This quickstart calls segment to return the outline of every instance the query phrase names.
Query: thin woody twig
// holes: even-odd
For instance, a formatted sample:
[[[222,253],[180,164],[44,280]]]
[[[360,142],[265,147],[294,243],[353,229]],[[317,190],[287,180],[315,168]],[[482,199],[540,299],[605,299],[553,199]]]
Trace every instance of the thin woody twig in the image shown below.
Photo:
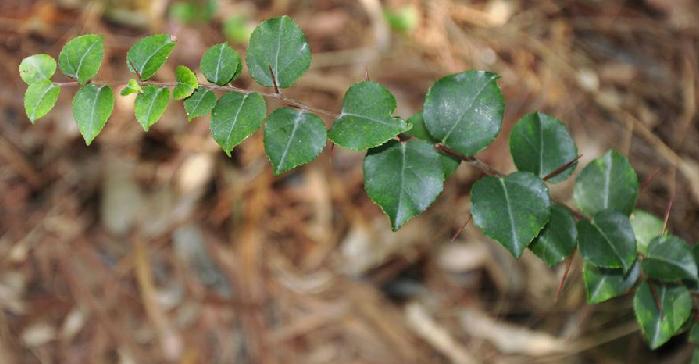
[[[544,181],[547,181],[552,178],[560,174],[566,170],[571,166],[577,162],[582,156],[582,154],[578,154],[575,158],[564,164],[558,167],[544,177],[543,178]]]

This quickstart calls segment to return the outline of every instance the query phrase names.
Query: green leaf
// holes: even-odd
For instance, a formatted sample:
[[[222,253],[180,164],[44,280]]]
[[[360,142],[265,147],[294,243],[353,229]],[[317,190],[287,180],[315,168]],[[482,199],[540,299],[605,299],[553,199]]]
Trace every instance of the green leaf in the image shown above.
[[[37,120],[45,115],[52,110],[55,105],[60,93],[60,87],[59,87],[48,80],[39,80],[29,85],[24,96],[24,105],[26,114],[32,124]]]
[[[262,96],[257,93],[251,93],[245,94],[237,92],[227,92],[218,101],[213,110],[211,125],[211,132],[215,140],[221,147],[228,156],[230,156],[232,149],[256,131],[261,125],[266,115],[266,104]]]
[[[193,92],[197,89],[198,85],[198,81],[196,75],[188,67],[180,65],[176,67],[176,85],[173,90],[173,98],[176,100],[182,100],[192,95]]]
[[[409,5],[394,9],[386,9],[384,12],[384,16],[387,22],[392,29],[398,32],[405,33],[410,33],[415,29],[419,21],[420,16],[417,8],[413,5]]]
[[[166,110],[169,102],[169,89],[166,87],[157,87],[152,85],[148,85],[143,88],[143,92],[137,96],[134,109],[136,118],[146,132],[159,120]]]
[[[100,86],[93,84],[88,84],[80,89],[73,98],[72,107],[74,118],[83,137],[88,147],[103,128],[107,121],[113,110],[115,100],[111,87],[104,85]]]
[[[583,279],[587,297],[587,302],[591,304],[597,304],[619,296],[627,292],[636,282],[640,274],[639,264],[636,262],[626,275],[622,269],[614,268],[599,268],[588,262],[583,262]]]
[[[130,79],[125,87],[121,90],[120,95],[122,96],[126,96],[128,95],[142,92],[142,90],[141,86],[138,82],[138,81],[134,79]]]
[[[281,108],[274,111],[267,119],[264,134],[264,144],[266,153],[273,167],[275,176],[281,174],[296,167],[307,163],[315,159],[325,147],[327,136],[324,122],[317,116],[302,110],[287,108]]]
[[[223,27],[223,32],[226,37],[230,40],[236,43],[248,43],[253,29],[252,27],[248,25],[248,20],[245,16],[236,15],[231,17],[230,17],[224,22]]]
[[[690,316],[692,307],[692,302],[689,291],[683,286],[677,286],[655,285],[651,288],[648,282],[643,282],[637,289],[634,297],[633,304],[635,315],[644,336],[653,351],[665,343],[673,336],[679,333],[685,323]]]
[[[535,112],[525,116],[516,123],[511,132],[509,142],[510,149],[513,160],[518,170],[530,172],[542,178],[547,176],[558,168],[575,159],[577,155],[577,146],[562,122],[548,115],[539,112]],[[554,183],[564,181],[573,173],[577,162],[556,176],[547,181]]]
[[[195,118],[209,114],[215,106],[217,101],[215,94],[209,90],[202,87],[199,87],[192,95],[184,101],[184,107],[189,121]]]
[[[688,341],[693,344],[695,345],[699,345],[699,323],[695,322],[692,326],[689,334]]]
[[[102,35],[89,34],[76,37],[67,42],[59,54],[58,63],[63,73],[67,76],[76,80],[81,84],[84,84],[95,76],[99,70],[104,56],[104,39]]]
[[[162,66],[165,63],[175,47],[175,41],[174,37],[166,34],[157,34],[142,38],[131,47],[127,53],[127,64],[130,70],[138,75],[144,81],[150,79]]]
[[[691,360],[691,364],[699,364],[699,348],[695,348],[693,352],[692,358]]]
[[[354,85],[349,88],[344,97],[342,110],[340,116],[335,120],[329,133],[330,140],[339,145],[357,151],[377,146],[382,144],[401,133],[408,130],[409,126],[405,121],[393,118],[392,114],[396,108],[396,101],[393,95],[383,86],[375,82],[365,81]]]
[[[635,205],[638,192],[638,179],[636,173],[626,158],[615,150],[611,150],[603,156],[589,163],[582,171],[576,180],[574,188],[574,199],[577,206],[586,214],[591,216],[602,210],[611,209],[628,215],[632,212]]]
[[[432,143],[438,142],[430,136],[425,126],[422,111],[420,111],[412,116],[406,121],[411,128],[404,133]],[[461,162],[460,160],[448,155],[440,153],[440,158],[444,173],[445,179],[451,176],[456,170]]]
[[[536,239],[531,244],[529,247],[534,253],[552,267],[561,262],[573,253],[576,246],[577,231],[575,219],[567,208],[558,204],[551,206],[551,215],[549,221]]]
[[[551,202],[546,185],[539,178],[528,172],[516,172],[505,177],[486,176],[475,183],[471,191],[472,201],[472,213],[475,224],[488,236],[497,241],[511,252],[515,257],[519,257],[525,249],[541,231],[550,219]]]
[[[447,76],[437,81],[430,89],[427,94],[424,105],[424,120],[430,135],[448,147],[466,156],[470,156],[483,149],[493,141],[500,130],[504,113],[504,101],[499,87],[496,81],[498,77],[495,73],[479,71],[470,71]]]
[[[47,54],[37,54],[30,56],[23,59],[19,66],[19,70],[20,76],[24,82],[28,85],[41,81],[50,80],[55,73],[57,65],[53,57]]]
[[[270,87],[274,85],[270,67],[274,73],[279,88],[289,88],[309,68],[311,61],[311,53],[309,45],[303,32],[297,24],[287,15],[266,20],[256,27],[250,37],[247,53],[247,61],[249,72],[253,79],[261,85]]]
[[[200,67],[208,81],[220,85],[226,85],[239,76],[242,69],[242,62],[239,54],[226,43],[219,43],[209,48],[204,54],[200,63]]]
[[[598,267],[609,268],[623,268],[625,273],[630,269],[636,258],[636,243],[628,217],[618,212],[611,210],[605,210],[598,213],[590,220],[582,220],[577,223],[578,237],[578,242],[581,254],[586,260]]]
[[[653,238],[662,234],[663,232],[663,221],[650,213],[642,210],[637,209],[633,211],[630,217],[630,221],[637,241],[637,248],[639,253],[646,254],[647,252],[648,245]]]
[[[697,271],[697,264],[695,261],[691,250],[687,243],[678,237],[669,235],[655,237],[649,244],[646,256],[642,263],[642,268],[647,277],[665,281],[676,281],[685,279],[696,281],[699,279]]]
[[[397,230],[410,219],[426,210],[443,190],[444,175],[440,163],[440,156],[430,143],[419,140],[412,140],[405,142],[391,141],[379,147],[370,149],[365,157],[363,165],[364,173],[364,186],[369,197],[388,215],[393,231]]]

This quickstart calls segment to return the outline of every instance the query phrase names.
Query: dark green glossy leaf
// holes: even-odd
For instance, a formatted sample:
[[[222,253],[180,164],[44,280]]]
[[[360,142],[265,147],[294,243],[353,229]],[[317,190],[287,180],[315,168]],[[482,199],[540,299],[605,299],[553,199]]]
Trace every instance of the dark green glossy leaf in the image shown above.
[[[652,214],[642,210],[637,209],[633,211],[630,217],[630,221],[637,241],[637,248],[639,253],[646,254],[647,252],[648,245],[652,239],[662,234],[663,232],[663,221]]]
[[[475,183],[471,191],[472,201],[472,213],[475,224],[488,236],[497,241],[510,251],[515,257],[519,257],[525,249],[541,231],[549,220],[551,203],[547,188],[541,179],[528,172],[517,172],[504,177],[486,176]]]
[[[242,69],[242,62],[239,54],[226,43],[219,43],[209,48],[204,54],[200,63],[200,67],[207,80],[218,85],[226,85],[239,76]]]
[[[87,145],[90,145],[95,138],[101,131],[105,125],[113,110],[115,100],[111,87],[105,85],[99,86],[92,84],[88,84],[80,89],[73,98],[72,107],[73,115],[80,131]]]
[[[167,108],[169,101],[169,89],[166,87],[157,87],[152,85],[148,85],[143,88],[143,92],[138,94],[136,100],[134,109],[137,120],[142,126],[145,132],[160,119]]]
[[[340,115],[335,121],[329,133],[331,140],[338,145],[357,151],[377,146],[382,144],[401,133],[409,129],[409,125],[405,121],[393,118],[392,114],[396,108],[396,101],[393,95],[383,86],[375,82],[367,81],[352,85],[344,96],[343,107]]]
[[[306,111],[288,108],[281,108],[274,111],[267,119],[264,134],[265,151],[273,167],[275,175],[278,175],[315,159],[325,147],[327,136],[324,122],[317,116]]]
[[[525,116],[516,123],[511,132],[509,142],[512,158],[518,170],[530,172],[542,178],[547,176],[558,168],[575,159],[577,155],[577,148],[574,141],[565,126],[559,120],[540,112],[535,112]],[[576,163],[547,181],[554,183],[563,181],[571,175],[575,168]]]
[[[142,38],[131,47],[127,54],[127,64],[132,72],[136,72],[143,81],[148,80],[158,71],[167,60],[175,46],[175,38],[166,34],[157,34]]]
[[[274,74],[279,88],[289,88],[309,68],[311,61],[311,53],[309,45],[303,32],[297,24],[287,15],[266,20],[256,27],[250,37],[247,53],[247,62],[250,75],[261,85],[270,87],[274,85],[270,67]]]
[[[36,81],[29,85],[24,96],[24,104],[26,115],[32,123],[44,116],[53,109],[60,94],[60,88],[48,80],[39,80],[41,81]]]
[[[493,73],[478,71],[469,71],[444,77],[435,83],[428,92],[425,101],[423,111],[425,122],[430,135],[448,147],[466,156],[471,156],[484,148],[494,140],[500,130],[504,113],[504,100],[496,81],[498,76]]]
[[[104,37],[99,35],[89,34],[76,37],[65,44],[59,55],[58,62],[61,69],[65,75],[78,81],[83,84],[93,78],[99,70],[104,56]]]
[[[199,87],[192,95],[184,101],[184,107],[189,121],[195,118],[209,114],[215,106],[217,101],[215,94],[209,90],[202,87]]]
[[[643,270],[647,277],[665,281],[691,280],[696,281],[699,279],[697,271],[697,264],[687,243],[678,237],[670,235],[658,236],[652,240],[648,246],[647,253],[642,263]]]
[[[592,161],[584,168],[576,180],[574,188],[574,200],[583,213],[591,216],[600,211],[610,209],[629,215],[634,209],[638,192],[638,179],[636,173],[626,158],[616,151],[611,150],[602,157]]]
[[[636,243],[628,216],[612,210],[605,210],[598,213],[590,220],[582,220],[577,223],[578,237],[578,242],[581,254],[585,260],[598,267],[607,268],[622,268],[625,273],[630,269],[636,258]]]
[[[424,124],[424,119],[421,111],[411,116],[407,121],[410,129],[405,132],[406,134],[432,143],[438,142],[430,136]],[[440,157],[445,177],[445,179],[451,176],[456,170],[461,162],[460,160],[448,155],[440,153]]]
[[[420,140],[411,140],[406,142],[391,141],[379,147],[369,150],[364,160],[364,183],[365,189],[370,198],[388,215],[393,231],[397,230],[410,219],[426,210],[443,190],[444,177],[440,162],[440,157],[431,144]]]
[[[551,215],[549,221],[536,239],[531,244],[529,248],[539,257],[550,266],[552,267],[564,260],[572,254],[576,246],[576,240],[577,236],[576,223],[574,218],[568,209],[561,205],[556,204],[551,207]]]
[[[126,96],[132,94],[136,94],[142,92],[142,88],[138,81],[134,79],[130,79],[125,87],[121,90],[120,95],[122,96]]]
[[[23,59],[19,66],[19,71],[21,79],[28,85],[41,81],[50,80],[55,73],[57,65],[53,57],[47,54],[36,54],[31,56],[30,56]]]
[[[250,93],[246,94],[237,92],[227,92],[218,101],[213,110],[211,125],[211,132],[215,140],[229,157],[233,148],[255,132],[261,125],[266,115],[266,104],[262,96],[256,93]]]
[[[182,100],[186,98],[191,96],[194,91],[198,88],[198,81],[196,76],[190,68],[181,65],[176,67],[176,85],[173,90],[173,98],[176,100]]]
[[[690,316],[692,308],[692,302],[689,291],[683,286],[677,286],[655,285],[651,288],[648,282],[644,282],[637,288],[633,303],[635,315],[644,336],[652,349],[656,349],[665,343],[673,336],[679,333],[685,323]]]
[[[640,274],[639,264],[636,262],[626,275],[621,268],[599,268],[588,262],[583,262],[583,279],[587,297],[587,302],[591,304],[597,304],[622,295],[631,289],[637,280]]]

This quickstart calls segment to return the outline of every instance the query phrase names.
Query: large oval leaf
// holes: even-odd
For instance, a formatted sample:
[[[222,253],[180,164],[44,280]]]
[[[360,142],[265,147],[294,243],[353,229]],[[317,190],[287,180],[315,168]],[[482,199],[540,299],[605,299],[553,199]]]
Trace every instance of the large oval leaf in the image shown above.
[[[99,70],[104,56],[104,39],[102,35],[89,34],[76,37],[67,42],[61,51],[58,59],[61,70],[65,75],[78,81],[83,84],[95,76]]]
[[[428,132],[424,124],[424,120],[422,110],[406,120],[410,129],[405,132],[408,135],[433,143],[437,142]],[[455,157],[441,153],[440,154],[440,158],[445,177],[445,180],[454,173],[458,167],[461,161]]]
[[[166,34],[157,34],[142,38],[131,47],[127,53],[127,64],[130,70],[138,75],[143,80],[148,80],[158,71],[167,60],[175,46],[175,38]]]
[[[184,101],[184,107],[189,121],[195,118],[209,114],[215,106],[217,101],[215,94],[206,88],[199,87],[192,95]]]
[[[266,153],[274,169],[274,174],[278,175],[315,159],[325,147],[327,136],[324,122],[317,116],[306,111],[287,108],[281,108],[274,111],[267,119],[264,134],[264,144]]]
[[[637,289],[634,297],[633,304],[635,315],[644,336],[653,350],[656,349],[665,343],[673,336],[679,333],[687,319],[691,316],[692,302],[689,291],[683,286],[677,286],[655,285],[651,288],[648,282],[644,282]]]
[[[424,105],[424,118],[427,129],[432,136],[448,147],[466,156],[470,156],[483,149],[493,141],[500,130],[504,113],[504,101],[499,87],[496,81],[498,77],[495,73],[479,71],[469,71],[448,76],[437,81],[430,89],[427,94]]]
[[[250,75],[261,85],[270,87],[274,85],[273,77],[270,71],[274,72],[278,88],[288,88],[309,68],[311,61],[311,53],[309,45],[303,32],[297,24],[287,15],[266,20],[256,27],[250,37],[247,53],[247,62]]]
[[[54,58],[47,54],[36,54],[31,56],[30,56],[23,59],[19,66],[19,71],[21,79],[28,85],[41,81],[50,80],[54,74],[57,66]]]
[[[391,141],[379,147],[369,150],[364,160],[363,166],[364,172],[364,186],[369,197],[388,215],[393,231],[397,230],[410,219],[426,210],[443,190],[444,177],[440,162],[440,156],[430,143],[419,140],[412,140],[405,142]]]
[[[80,89],[73,98],[72,108],[73,114],[79,129],[87,145],[90,145],[94,139],[100,132],[106,123],[113,110],[115,100],[111,87],[104,85],[99,86],[92,84],[88,84]]]
[[[208,81],[220,85],[226,85],[237,77],[240,73],[242,69],[242,62],[239,54],[225,43],[219,43],[209,48],[204,54],[200,63],[200,68]]]
[[[211,124],[211,132],[215,140],[221,147],[228,156],[230,156],[232,149],[256,131],[261,125],[266,115],[266,104],[261,94],[252,93],[226,92],[218,101],[213,110]]]
[[[662,234],[663,232],[664,224],[662,220],[650,213],[642,210],[637,209],[633,211],[630,217],[630,221],[637,241],[637,248],[639,252],[645,255],[647,252],[648,245],[652,239]]]
[[[510,149],[513,160],[518,170],[530,172],[542,178],[547,176],[576,158],[577,154],[577,148],[574,141],[561,121],[539,111],[525,116],[516,123],[511,132],[509,142]],[[571,175],[575,168],[576,162],[556,176],[551,177],[548,181],[554,183],[563,181]]]
[[[24,96],[24,105],[26,114],[32,124],[38,119],[44,116],[53,109],[60,94],[60,87],[59,87],[48,80],[40,80],[29,85]]]
[[[169,89],[166,87],[157,87],[152,85],[148,85],[143,88],[143,92],[139,93],[136,99],[134,111],[138,122],[143,127],[144,131],[148,131],[150,127],[157,122],[166,110],[169,102]]]
[[[335,120],[329,133],[330,140],[339,145],[357,151],[377,146],[382,144],[409,128],[407,122],[391,117],[396,108],[396,101],[393,95],[383,86],[375,82],[366,81],[352,85],[344,96],[343,107],[340,116]]]
[[[614,210],[628,215],[632,212],[635,205],[638,192],[638,179],[636,173],[626,158],[615,150],[611,150],[603,156],[589,163],[582,171],[576,180],[574,188],[574,199],[577,206],[586,214],[591,216],[600,211],[607,209]]]
[[[642,263],[643,270],[647,277],[665,281],[691,280],[698,281],[697,264],[695,261],[690,248],[686,242],[676,236],[666,235],[654,238],[649,244],[646,256]]]
[[[636,244],[634,234],[627,216],[612,210],[605,210],[598,213],[590,220],[582,220],[577,223],[578,237],[578,242],[581,254],[586,260],[598,267],[609,268],[623,268],[624,273],[628,271],[636,259]]]
[[[525,249],[541,231],[549,220],[551,203],[547,188],[541,179],[528,172],[517,172],[504,177],[486,176],[475,183],[471,191],[472,201],[472,213],[474,222],[488,236],[497,241],[510,251],[515,257],[519,257]]]
[[[173,90],[173,98],[176,100],[182,100],[192,95],[194,91],[198,88],[198,81],[196,76],[192,70],[185,66],[180,65],[176,67],[176,84]]]
[[[614,268],[599,268],[588,262],[583,262],[583,279],[588,303],[595,304],[600,303],[619,296],[627,292],[636,282],[640,274],[639,264],[637,263],[625,274],[622,269]]]
[[[561,205],[557,204],[552,206],[550,219],[537,238],[533,241],[529,247],[534,253],[552,267],[561,262],[573,253],[576,246],[577,231],[575,219],[567,208]]]

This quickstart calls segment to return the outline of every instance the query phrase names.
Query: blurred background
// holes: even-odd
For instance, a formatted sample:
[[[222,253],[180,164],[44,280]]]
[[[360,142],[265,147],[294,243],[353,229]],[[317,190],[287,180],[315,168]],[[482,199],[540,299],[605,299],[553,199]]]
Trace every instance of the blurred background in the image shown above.
[[[187,123],[181,103],[173,103],[161,121],[146,135],[135,121],[131,97],[117,97],[116,111],[94,144],[86,148],[70,114],[72,89],[64,89],[55,110],[32,127],[24,114],[18,65],[22,58],[35,53],[57,54],[67,39],[86,32],[106,35],[107,53],[98,80],[121,82],[129,78],[124,59],[128,47],[144,34],[163,32],[177,36],[176,51],[156,78],[174,81],[174,67],[180,63],[196,69],[206,47],[225,40],[244,55],[248,34],[260,20],[284,14],[292,16],[306,33],[314,53],[312,67],[287,94],[316,107],[337,112],[345,89],[367,76],[386,85],[398,98],[398,116],[407,117],[420,109],[427,87],[444,75],[473,68],[499,72],[507,106],[503,134],[479,157],[505,173],[514,169],[505,140],[512,123],[525,114],[539,109],[564,121],[576,139],[584,164],[614,147],[629,157],[643,183],[638,206],[662,217],[671,200],[670,230],[688,241],[699,242],[699,127],[697,113],[699,5],[695,0],[568,0],[564,1],[484,0],[261,0],[257,1],[195,0],[4,0],[0,1],[0,253],[0,363],[306,363],[687,363],[692,353],[683,335],[651,353],[639,334],[627,296],[596,306],[586,305],[577,257],[563,286],[565,264],[552,270],[528,251],[519,261],[470,226],[459,232],[469,215],[471,184],[480,176],[477,170],[462,164],[434,206],[393,234],[387,219],[362,191],[361,154],[328,147],[317,161],[276,179],[266,159],[259,131],[227,158],[210,138],[207,118]],[[573,178],[551,189],[557,199],[570,200]],[[235,85],[259,89],[244,72]]]

